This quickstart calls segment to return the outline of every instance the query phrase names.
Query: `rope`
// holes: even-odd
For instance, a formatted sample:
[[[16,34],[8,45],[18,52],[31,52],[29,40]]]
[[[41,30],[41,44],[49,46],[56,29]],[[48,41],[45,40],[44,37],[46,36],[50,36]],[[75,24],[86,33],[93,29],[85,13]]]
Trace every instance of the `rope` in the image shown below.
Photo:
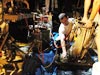
[[[44,68],[48,68],[51,67],[55,59],[56,54],[55,54],[51,63],[46,66],[44,66],[43,60],[39,55],[38,57],[42,62],[42,63],[44,67]]]

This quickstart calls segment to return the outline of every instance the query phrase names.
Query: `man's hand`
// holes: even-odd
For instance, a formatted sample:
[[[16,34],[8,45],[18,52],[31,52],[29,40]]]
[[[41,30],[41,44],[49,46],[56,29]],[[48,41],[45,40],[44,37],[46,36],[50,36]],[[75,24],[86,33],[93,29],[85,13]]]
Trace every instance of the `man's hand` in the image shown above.
[[[93,23],[92,21],[88,20],[84,27],[89,28],[91,28]]]

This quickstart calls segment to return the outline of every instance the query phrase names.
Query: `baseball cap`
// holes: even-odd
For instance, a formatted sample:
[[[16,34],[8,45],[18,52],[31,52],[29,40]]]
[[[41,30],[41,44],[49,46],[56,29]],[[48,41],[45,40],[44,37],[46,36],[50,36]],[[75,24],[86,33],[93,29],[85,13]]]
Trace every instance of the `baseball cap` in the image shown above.
[[[64,13],[60,13],[58,17],[60,21],[64,16],[65,18],[66,14]]]

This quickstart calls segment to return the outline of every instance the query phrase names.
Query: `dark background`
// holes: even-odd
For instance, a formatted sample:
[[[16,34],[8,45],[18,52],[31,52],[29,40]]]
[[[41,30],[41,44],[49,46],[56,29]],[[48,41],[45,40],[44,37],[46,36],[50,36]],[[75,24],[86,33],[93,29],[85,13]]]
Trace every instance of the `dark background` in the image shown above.
[[[51,11],[51,4],[50,7],[49,9],[51,13],[52,12],[53,16],[52,23],[53,21],[53,32],[58,32],[59,25],[60,23],[58,17],[59,13],[63,12],[67,14],[68,16],[72,17],[73,15],[72,11],[73,13],[73,11],[77,11],[82,14],[83,14],[83,10],[84,0],[58,0],[58,8],[54,8],[54,10],[55,11]],[[11,36],[12,36],[17,40],[23,42],[28,42],[27,36],[28,32],[28,29],[25,19],[21,19],[23,20],[16,21],[14,24],[14,22],[10,22],[9,27],[10,25],[10,29],[9,29]],[[27,14],[31,13],[32,12],[37,12],[37,8],[38,9],[41,11],[42,7],[46,6],[45,5],[45,0],[29,0],[28,3],[29,1],[29,5],[30,9],[28,10],[25,9],[25,10],[20,9],[20,12]],[[34,25],[34,22],[32,18],[29,18],[27,19],[28,25]],[[76,7],[82,7],[80,9]],[[50,0],[50,5],[51,3],[51,1],[52,0]],[[78,3],[79,1],[79,5]],[[27,11],[29,12],[26,12]]]

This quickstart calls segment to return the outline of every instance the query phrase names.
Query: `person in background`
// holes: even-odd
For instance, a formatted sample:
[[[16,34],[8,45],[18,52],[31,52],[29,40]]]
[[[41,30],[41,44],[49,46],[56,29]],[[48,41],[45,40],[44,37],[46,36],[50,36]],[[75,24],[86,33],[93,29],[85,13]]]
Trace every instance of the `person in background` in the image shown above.
[[[45,10],[46,13],[49,12],[50,4],[50,0],[45,0],[45,2],[46,12]]]
[[[54,10],[58,8],[58,0],[45,0],[45,2],[46,12],[45,10],[46,13],[50,11],[56,11]]]

